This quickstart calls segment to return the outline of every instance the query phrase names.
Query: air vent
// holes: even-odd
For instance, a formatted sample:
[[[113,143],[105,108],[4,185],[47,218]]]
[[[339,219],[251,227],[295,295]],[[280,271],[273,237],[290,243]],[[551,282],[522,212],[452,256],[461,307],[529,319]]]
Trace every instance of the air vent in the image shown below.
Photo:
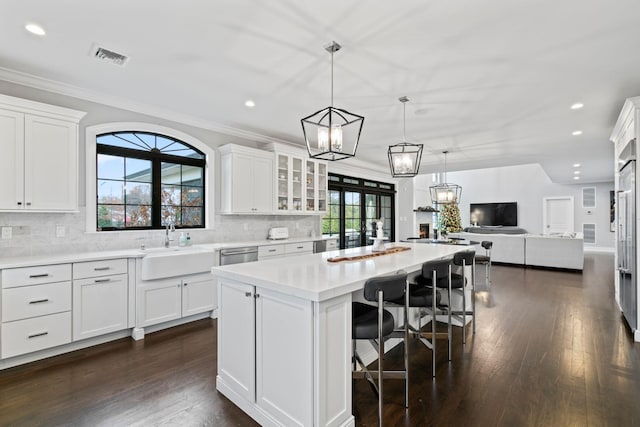
[[[584,243],[591,244],[595,244],[596,242],[596,224],[590,223],[583,223],[583,233]]]
[[[585,208],[596,208],[596,191],[595,187],[585,187],[583,188],[582,189],[582,207]]]
[[[124,67],[130,59],[127,56],[105,48],[99,46],[95,44],[91,48],[90,56],[94,57],[94,58],[110,62],[119,66]]]

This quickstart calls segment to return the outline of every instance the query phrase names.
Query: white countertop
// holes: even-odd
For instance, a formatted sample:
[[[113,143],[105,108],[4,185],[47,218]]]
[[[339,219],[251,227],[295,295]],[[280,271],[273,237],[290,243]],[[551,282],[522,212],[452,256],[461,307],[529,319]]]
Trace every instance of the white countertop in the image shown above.
[[[142,258],[150,253],[143,250],[134,248],[118,250],[89,252],[79,253],[74,253],[47,255],[39,255],[12,257],[0,257],[0,269],[26,267],[38,265],[46,265],[77,262],[123,258]],[[309,237],[305,237],[276,240],[263,239],[259,240],[213,243],[204,243],[194,245],[191,247],[214,251],[227,248],[234,248],[250,246],[260,246],[278,244],[296,243],[323,240],[330,239],[326,237],[321,236],[316,238]],[[171,246],[176,247],[177,243]]]
[[[343,295],[362,288],[365,281],[370,277],[392,273],[401,269],[410,272],[419,270],[424,262],[450,256],[459,251],[469,250],[470,246],[417,243],[388,244],[387,247],[402,246],[412,248],[407,251],[383,255],[363,260],[332,263],[328,262],[328,258],[345,255],[352,256],[371,252],[371,246],[313,254],[295,256],[295,263],[288,259],[277,259],[216,267],[212,267],[212,273],[217,276],[231,279],[317,302]]]

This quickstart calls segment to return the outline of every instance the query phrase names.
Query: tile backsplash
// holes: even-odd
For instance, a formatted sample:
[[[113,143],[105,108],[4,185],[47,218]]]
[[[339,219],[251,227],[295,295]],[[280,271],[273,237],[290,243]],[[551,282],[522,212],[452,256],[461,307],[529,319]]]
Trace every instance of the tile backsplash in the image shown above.
[[[11,227],[12,234],[11,239],[0,239],[0,257],[5,257],[101,251],[137,248],[143,243],[148,247],[159,247],[163,245],[165,232],[162,230],[142,231],[104,232],[87,233],[85,229],[85,209],[81,207],[79,213],[0,213],[0,227]],[[213,228],[207,229],[199,229],[189,230],[193,244],[228,242],[266,239],[269,227],[289,227],[290,237],[320,236],[321,224],[321,217],[317,215],[294,216],[270,215],[215,215]],[[180,230],[176,230],[172,244],[177,246]],[[65,236],[58,237],[63,230]]]

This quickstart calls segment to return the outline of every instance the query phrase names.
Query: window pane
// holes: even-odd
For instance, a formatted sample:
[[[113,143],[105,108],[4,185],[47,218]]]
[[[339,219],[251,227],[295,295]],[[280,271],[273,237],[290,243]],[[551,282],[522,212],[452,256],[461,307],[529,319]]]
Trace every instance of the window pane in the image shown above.
[[[126,181],[147,182],[152,182],[152,162],[148,160],[144,160],[132,158],[126,158],[125,166],[126,168]]]
[[[182,208],[181,223],[186,226],[195,226],[203,224],[203,207],[193,208],[189,208]]]
[[[145,205],[126,205],[126,227],[146,227],[151,225],[151,206]]]
[[[167,163],[163,162],[161,165],[161,171],[162,176],[161,183],[164,184],[176,184],[178,185],[182,183],[181,176],[181,168],[179,164]]]
[[[197,186],[202,187],[204,184],[203,174],[204,172],[203,168],[196,166],[192,166],[182,165],[182,184],[184,185]]]
[[[167,205],[161,207],[161,224],[163,227],[170,224],[180,224],[180,208],[175,206]]]
[[[98,227],[102,228],[109,227],[122,228],[124,225],[124,206],[120,205],[107,205],[99,204],[97,207],[98,223]]]
[[[141,183],[136,183],[128,182],[126,186],[126,203],[129,205],[136,204],[151,204],[151,184]]]
[[[182,206],[203,206],[202,187],[182,187],[182,198],[181,202]]]
[[[98,180],[97,196],[99,203],[124,204],[124,181]]]
[[[124,158],[116,156],[105,155],[103,154],[98,154],[97,163],[97,179],[111,179],[124,180]]]
[[[173,186],[163,185],[162,188],[162,202],[161,200],[162,205],[180,206],[181,190],[181,186]]]

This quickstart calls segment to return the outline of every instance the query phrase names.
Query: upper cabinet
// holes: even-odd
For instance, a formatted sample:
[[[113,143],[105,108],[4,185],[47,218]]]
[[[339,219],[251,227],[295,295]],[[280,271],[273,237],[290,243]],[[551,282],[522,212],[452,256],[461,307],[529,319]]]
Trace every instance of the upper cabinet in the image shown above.
[[[3,154],[0,158],[0,211],[22,211],[53,212],[78,211],[78,123],[85,113],[59,107],[2,95],[0,95],[0,149]]]
[[[327,166],[325,162],[315,160],[292,154],[277,152],[275,153],[277,169],[275,177],[276,181],[277,197],[275,209],[277,213],[290,213],[313,214],[326,212]]]
[[[221,155],[221,214],[273,214],[273,183],[274,165],[272,153],[232,144],[228,144],[219,148]]]

